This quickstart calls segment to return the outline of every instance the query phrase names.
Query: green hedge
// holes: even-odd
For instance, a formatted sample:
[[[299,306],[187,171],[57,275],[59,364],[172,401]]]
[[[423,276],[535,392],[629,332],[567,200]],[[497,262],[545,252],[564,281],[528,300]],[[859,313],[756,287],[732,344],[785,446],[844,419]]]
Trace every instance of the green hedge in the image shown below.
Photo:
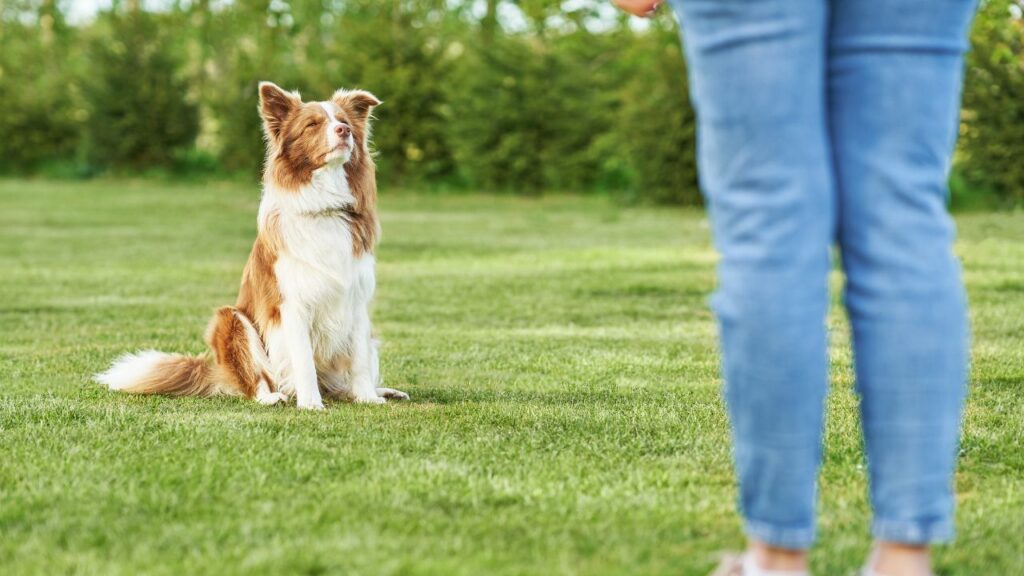
[[[1021,203],[1024,199],[1024,21],[1021,17],[1024,2],[1009,0],[988,0],[982,4],[972,31],[973,50],[969,53],[965,77],[960,144],[957,157],[957,166],[968,188],[990,195],[1005,204]]]
[[[566,14],[557,2],[418,0],[239,0],[214,6],[208,1],[173,3],[159,12],[143,12],[136,1],[77,26],[68,25],[53,0],[18,0],[0,8],[0,173],[54,172],[52,166],[71,166],[58,173],[91,174],[101,170],[240,173],[255,179],[264,157],[255,94],[257,81],[269,79],[313,98],[325,98],[338,86],[367,88],[384,100],[375,137],[382,179],[389,185],[445,187],[536,194],[543,191],[608,192],[643,202],[699,204],[694,154],[695,126],[675,22],[667,9],[641,30],[624,17],[608,19],[605,0],[580,1]],[[972,34],[974,48],[968,57],[961,138],[955,169],[955,199],[963,205],[984,197],[1008,204],[1024,201],[1024,29],[1020,15],[1022,0],[984,0]]]

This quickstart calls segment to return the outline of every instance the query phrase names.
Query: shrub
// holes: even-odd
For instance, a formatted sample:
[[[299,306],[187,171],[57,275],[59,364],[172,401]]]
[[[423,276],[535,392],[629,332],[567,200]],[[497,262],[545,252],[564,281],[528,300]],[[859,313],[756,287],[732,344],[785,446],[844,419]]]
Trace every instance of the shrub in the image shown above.
[[[171,166],[178,150],[192,145],[198,132],[198,109],[187,98],[187,86],[179,75],[180,65],[172,50],[156,15],[136,11],[125,14],[109,13],[103,15],[103,26],[107,28],[106,33],[94,35],[90,43],[92,69],[85,87],[90,110],[87,133],[91,161],[101,166],[123,169],[140,169]]]
[[[969,186],[980,193],[989,192],[1000,198],[1003,203],[1019,203],[1024,200],[1024,20],[1020,17],[1024,2],[1017,0],[988,0],[982,4],[971,33],[972,49],[967,58],[958,166]]]
[[[623,141],[627,143],[631,167],[634,172],[633,191],[637,198],[665,204],[699,205],[701,201],[697,178],[696,147],[696,123],[694,111],[689,101],[687,75],[674,22],[660,19],[648,33],[636,40],[634,59],[638,62],[626,88],[623,115],[631,135]]]
[[[45,3],[37,13],[22,13],[0,24],[0,96],[0,172],[32,172],[47,163],[65,161],[75,156],[85,112],[79,103],[81,97],[77,85],[71,46],[74,39],[73,30],[66,26],[54,5]]]
[[[546,63],[549,57],[543,48],[520,37],[497,37],[486,43],[478,44],[462,57],[450,97],[451,123],[456,158],[464,178],[473,185],[492,190],[509,190],[537,194],[544,189],[545,142],[549,135],[548,121],[557,113],[554,104],[556,96],[542,89],[548,77]]]

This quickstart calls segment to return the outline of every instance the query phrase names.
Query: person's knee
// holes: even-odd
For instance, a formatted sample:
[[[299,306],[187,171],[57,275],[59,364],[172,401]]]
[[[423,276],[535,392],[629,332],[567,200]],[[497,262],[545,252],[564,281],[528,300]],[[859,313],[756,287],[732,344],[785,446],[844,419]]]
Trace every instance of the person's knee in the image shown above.
[[[851,314],[871,316],[881,314],[895,318],[920,315],[935,316],[937,312],[947,311],[957,313],[966,305],[961,278],[960,266],[948,242],[944,240],[931,241],[908,238],[901,242],[897,241],[889,243],[888,247],[877,247],[868,252],[855,252],[844,250],[843,267],[846,274],[845,300]]]

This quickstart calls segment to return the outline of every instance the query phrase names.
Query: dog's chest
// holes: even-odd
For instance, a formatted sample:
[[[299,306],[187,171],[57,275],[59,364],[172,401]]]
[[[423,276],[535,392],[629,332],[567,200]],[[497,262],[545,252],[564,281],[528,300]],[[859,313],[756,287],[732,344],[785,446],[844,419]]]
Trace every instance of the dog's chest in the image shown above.
[[[321,170],[312,183],[297,193],[283,193],[273,190],[265,196],[261,211],[264,215],[276,214],[282,246],[275,268],[284,306],[302,317],[309,329],[311,341],[318,361],[327,361],[347,351],[354,335],[361,327],[361,323],[369,324],[369,306],[375,290],[375,261],[372,253],[356,251],[353,232],[346,210],[355,203],[343,170]]]
[[[369,307],[375,291],[375,260],[371,253],[356,254],[353,246],[352,235],[344,218],[333,216],[304,217],[281,221],[284,245],[276,267],[276,273],[285,306],[302,316],[308,328],[314,356],[318,365],[329,365],[340,355],[347,355],[356,334],[369,323]]]
[[[349,355],[353,340],[364,328],[369,329],[369,310],[375,288],[375,263],[372,255],[367,254],[351,259],[346,269],[345,281],[339,281],[332,278],[322,278],[319,297],[310,302],[310,316],[309,321],[311,340],[315,357],[318,364],[330,364],[339,355]]]
[[[287,247],[279,263],[280,273],[279,279],[286,299],[292,299],[309,315],[308,320],[313,330],[331,333],[342,330],[366,309],[372,299],[375,286],[375,263],[372,253],[355,254],[351,233],[344,219],[330,216],[307,219],[299,222],[287,237]]]

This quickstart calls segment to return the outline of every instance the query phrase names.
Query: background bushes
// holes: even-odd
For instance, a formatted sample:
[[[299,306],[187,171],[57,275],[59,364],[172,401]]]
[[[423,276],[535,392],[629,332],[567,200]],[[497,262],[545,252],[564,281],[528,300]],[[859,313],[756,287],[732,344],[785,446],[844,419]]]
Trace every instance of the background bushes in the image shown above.
[[[0,172],[26,172],[44,169],[46,165],[75,157],[86,115],[76,75],[79,68],[73,58],[74,34],[53,2],[39,4],[29,15],[16,4],[0,4],[0,116]]]
[[[178,50],[174,50],[165,28],[157,17],[140,11],[125,13],[107,13],[88,31],[85,45],[90,57],[90,72],[81,83],[88,106],[88,113],[84,134],[84,143],[88,151],[88,161],[96,167],[126,169],[170,166],[177,152],[192,147],[199,131],[198,108],[190,99],[187,85],[180,77],[182,67]]]
[[[973,50],[968,56],[966,72],[958,166],[967,185],[1006,204],[1024,202],[1024,21],[1021,17],[1024,2],[1009,0],[990,0],[982,4],[972,31]]]
[[[258,80],[269,79],[313,98],[325,98],[338,86],[368,88],[384,100],[375,137],[383,181],[392,186],[440,187],[536,194],[543,191],[608,192],[646,202],[699,204],[694,155],[695,128],[675,23],[667,9],[649,25],[632,23],[603,0],[550,1],[540,0],[256,0],[164,2],[148,12],[138,0],[122,0],[108,11],[70,24],[56,0],[14,0],[0,4],[0,173],[86,174],[161,170],[170,174],[200,172],[256,178],[264,154],[256,109]],[[984,0],[973,33],[974,48],[967,67],[961,142],[955,172],[957,197],[978,192],[1005,204],[1024,201],[1024,29],[1020,15],[1023,0]]]

